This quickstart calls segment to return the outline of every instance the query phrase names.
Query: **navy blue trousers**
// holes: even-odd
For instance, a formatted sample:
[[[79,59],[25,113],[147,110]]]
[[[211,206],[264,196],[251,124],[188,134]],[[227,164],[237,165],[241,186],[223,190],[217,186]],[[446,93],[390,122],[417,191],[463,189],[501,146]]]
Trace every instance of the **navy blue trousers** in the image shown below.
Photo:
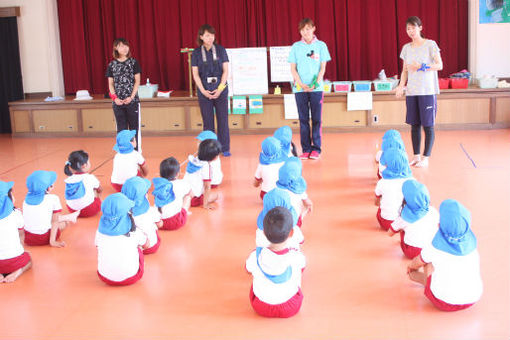
[[[299,116],[300,126],[300,135],[302,151],[304,153],[309,153],[312,151],[316,151],[321,154],[322,117],[322,113],[323,91],[315,91],[313,92],[301,92],[295,93],[295,97]],[[310,116],[312,121],[312,128],[310,131]]]
[[[203,130],[207,130],[215,132],[214,112],[216,112],[217,128],[217,132],[218,140],[222,146],[222,152],[230,151],[230,140],[228,118],[228,91],[226,88],[217,99],[209,99],[205,97],[199,92],[198,93],[199,104],[203,121]]]

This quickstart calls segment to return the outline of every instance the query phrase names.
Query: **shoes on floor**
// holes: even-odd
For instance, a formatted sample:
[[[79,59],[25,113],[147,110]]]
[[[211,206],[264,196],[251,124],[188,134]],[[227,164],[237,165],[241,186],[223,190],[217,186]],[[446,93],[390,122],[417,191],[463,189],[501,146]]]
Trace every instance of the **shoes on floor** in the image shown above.
[[[314,150],[310,153],[309,157],[310,159],[317,160],[320,158],[320,153]]]
[[[301,160],[305,160],[309,159],[310,155],[310,153],[309,152],[305,152],[301,154],[300,158]]]
[[[415,167],[420,168],[424,168],[429,166],[429,162],[428,157],[426,157],[422,158],[418,163],[416,163]]]
[[[421,155],[415,155],[411,161],[409,163],[410,166],[415,166],[421,161],[420,156]]]
[[[223,154],[224,157],[230,157],[231,155],[230,151],[224,151]]]

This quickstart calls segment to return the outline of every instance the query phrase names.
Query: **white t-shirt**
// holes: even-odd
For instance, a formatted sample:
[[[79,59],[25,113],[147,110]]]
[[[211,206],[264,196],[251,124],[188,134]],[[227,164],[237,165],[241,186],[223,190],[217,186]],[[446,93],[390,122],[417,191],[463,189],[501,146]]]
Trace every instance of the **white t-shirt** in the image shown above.
[[[439,212],[433,207],[429,205],[429,211],[420,219],[412,223],[407,222],[400,217],[397,218],[391,225],[391,229],[396,232],[403,229],[405,232],[404,239],[404,243],[413,247],[422,248],[427,245],[430,244],[438,229],[439,219]]]
[[[375,158],[375,160],[378,164],[380,161],[380,159],[382,154],[382,150],[378,150],[376,153]]]
[[[456,256],[434,248],[431,243],[421,250],[421,257],[424,262],[431,263],[434,267],[434,271],[431,275],[431,284],[430,288],[435,297],[447,303],[457,305],[476,303],[481,297],[483,290],[483,285],[480,272],[480,261],[479,254],[477,249],[466,255],[462,256]]]
[[[299,216],[301,216],[303,209],[304,205],[303,204],[303,200],[306,200],[308,197],[306,191],[301,194],[297,194],[289,190],[285,189],[289,194],[291,203],[296,212],[299,218]]]
[[[114,158],[113,163],[113,169],[111,177],[111,182],[117,184],[124,184],[127,179],[137,176],[139,167],[145,163],[144,157],[137,151],[133,150],[132,152],[125,154],[117,153]]]
[[[211,176],[212,174],[211,183],[213,185],[220,185],[223,179],[223,173],[221,167],[221,162],[220,157],[216,157],[216,159],[210,162],[210,163],[212,170]]]
[[[408,72],[407,89],[407,95],[430,95],[439,94],[438,73],[436,70],[429,70],[425,71]],[[421,46],[413,47],[411,43],[408,43],[403,46],[400,56],[408,65],[416,62],[421,65],[423,63],[429,65],[434,63],[434,58],[440,55],[440,51],[438,46],[435,41],[427,39]]]
[[[24,226],[24,222],[22,214],[19,209],[15,209],[11,214],[4,218],[0,220],[0,260],[12,259],[23,254],[24,250],[19,235],[19,230],[22,230]]]
[[[289,248],[294,248],[299,250],[301,244],[304,240],[304,236],[302,232],[300,227],[294,225],[292,233],[292,236],[288,238],[287,245],[288,243]],[[264,233],[262,229],[256,228],[256,247],[269,247],[270,243]]]
[[[288,248],[277,253],[274,252],[268,248],[262,248],[259,258],[259,263],[266,273],[272,275],[278,275],[283,273],[290,265],[292,269],[292,274],[288,281],[281,283],[274,283],[266,277],[257,264],[256,250],[251,253],[246,262],[246,270],[253,275],[253,293],[263,302],[274,305],[284,303],[293,297],[298,291],[301,285],[301,279],[302,269],[305,268],[306,263],[304,255],[298,250]]]
[[[149,240],[149,247],[154,246],[157,242],[157,231],[158,229],[156,223],[161,220],[159,212],[156,207],[150,207],[148,211],[143,214],[136,216],[133,215],[133,218],[137,227],[146,234]]]
[[[46,233],[51,229],[53,213],[57,213],[61,211],[62,207],[58,196],[51,194],[46,194],[40,204],[36,205],[30,205],[23,201],[23,216],[25,223],[25,230],[31,233],[41,235]]]
[[[201,169],[198,170],[193,173],[186,172],[183,179],[187,181],[190,185],[194,197],[199,197],[203,194],[204,190],[203,183],[205,181],[211,181],[212,175],[212,168],[209,162],[204,161],[200,161],[201,166],[202,165]]]
[[[376,196],[382,196],[380,201],[381,217],[387,220],[393,221],[398,218],[400,214],[400,210],[404,199],[402,191],[402,186],[405,181],[413,177],[407,177],[409,178],[385,179],[383,178],[379,180],[376,186],[375,191]]]
[[[83,197],[77,199],[65,200],[67,205],[74,210],[80,210],[88,206],[94,202],[95,196],[94,189],[100,188],[100,183],[96,177],[91,174],[85,173],[83,174],[74,174],[66,179],[65,179],[64,183],[77,183],[82,181],[85,188],[85,193]]]
[[[283,161],[279,163],[270,164],[264,165],[259,163],[256,170],[255,175],[255,179],[262,179],[261,190],[267,193],[268,192],[276,187],[276,183],[279,177],[279,170],[284,163]]]
[[[186,181],[182,179],[177,179],[172,181],[175,198],[171,203],[167,204],[161,208],[161,218],[164,219],[170,218],[181,212],[183,205],[183,199],[191,190],[191,185]]]
[[[98,252],[98,272],[109,280],[119,282],[134,276],[139,271],[139,256],[138,247],[143,245],[147,242],[147,237],[138,227],[135,231],[130,233],[128,238],[126,235],[111,236],[105,235],[97,231],[95,241]]]

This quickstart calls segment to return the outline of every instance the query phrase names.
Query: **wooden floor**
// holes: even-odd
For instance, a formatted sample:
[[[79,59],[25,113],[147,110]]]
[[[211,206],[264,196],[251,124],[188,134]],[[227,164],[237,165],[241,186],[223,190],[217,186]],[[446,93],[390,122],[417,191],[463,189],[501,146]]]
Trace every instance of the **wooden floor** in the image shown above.
[[[131,287],[108,287],[96,275],[97,262],[94,238],[99,216],[82,220],[64,231],[62,238],[67,244],[66,248],[26,247],[32,254],[34,267],[12,284],[0,284],[0,339],[92,339],[414,339],[510,339],[510,130],[479,131],[438,131],[429,169],[415,169],[413,175],[428,187],[435,208],[446,198],[458,198],[471,212],[481,258],[484,293],[481,301],[466,311],[447,313],[436,310],[423,295],[423,288],[409,281],[405,271],[408,261],[402,256],[397,237],[390,238],[378,229],[373,202],[376,181],[373,158],[382,133],[325,134],[323,140],[324,150],[321,161],[304,161],[304,176],[308,183],[308,193],[314,203],[314,212],[303,221],[305,242],[302,248],[308,260],[303,279],[304,302],[300,313],[291,319],[279,320],[261,318],[254,313],[247,299],[252,277],[244,271],[244,262],[255,245],[256,218],[262,206],[257,190],[251,186],[261,142],[265,135],[237,135],[232,137],[232,157],[222,159],[225,181],[218,190],[220,197],[218,209],[210,211],[195,207],[184,229],[173,232],[162,232],[162,245],[157,253],[146,257],[146,270],[143,279]],[[25,179],[34,169],[57,170],[56,192],[64,203],[64,164],[70,151],[83,148],[90,153],[94,173],[104,185],[104,196],[113,192],[109,185],[112,163],[114,141],[110,138],[60,139],[14,139],[5,135],[0,137],[0,180],[15,180],[14,193],[19,207],[26,193]],[[183,161],[188,153],[196,152],[196,141],[191,137],[146,137],[143,142],[143,150],[151,172],[150,178],[158,175],[159,161],[171,155]],[[410,135],[404,131],[403,138],[410,153]]]

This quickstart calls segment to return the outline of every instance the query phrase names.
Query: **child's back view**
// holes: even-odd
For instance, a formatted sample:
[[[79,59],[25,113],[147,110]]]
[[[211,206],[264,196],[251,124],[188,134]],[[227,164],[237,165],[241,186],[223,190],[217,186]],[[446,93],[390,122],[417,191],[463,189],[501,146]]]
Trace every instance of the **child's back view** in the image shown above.
[[[264,195],[271,190],[276,187],[276,183],[278,179],[278,173],[280,168],[284,163],[287,158],[282,149],[281,144],[275,137],[267,137],[262,143],[262,151],[259,155],[259,162],[255,174],[254,186],[256,187],[261,186],[260,198],[263,199]]]
[[[211,175],[212,173],[211,182],[211,187],[214,188],[218,186],[222,183],[223,177],[221,162],[221,158],[217,157],[212,161],[210,163],[212,170]],[[203,130],[196,138],[201,142],[207,139],[211,139],[218,140],[217,135],[213,131],[207,130]]]
[[[142,155],[134,149],[136,132],[135,130],[122,130],[117,134],[116,143],[113,149],[117,152],[113,161],[113,169],[111,177],[111,183],[114,189],[119,192],[121,191],[123,185],[127,179],[137,176],[145,177],[148,173],[148,168]]]
[[[301,276],[306,264],[304,255],[298,250],[288,247],[287,242],[293,223],[292,215],[288,209],[281,207],[276,207],[269,211],[264,218],[264,233],[271,244],[267,247],[259,247],[251,253],[246,262],[246,270],[253,275],[253,282],[250,294],[250,301],[255,311],[261,316],[285,318],[295,315],[301,307],[303,296],[301,289]]]

